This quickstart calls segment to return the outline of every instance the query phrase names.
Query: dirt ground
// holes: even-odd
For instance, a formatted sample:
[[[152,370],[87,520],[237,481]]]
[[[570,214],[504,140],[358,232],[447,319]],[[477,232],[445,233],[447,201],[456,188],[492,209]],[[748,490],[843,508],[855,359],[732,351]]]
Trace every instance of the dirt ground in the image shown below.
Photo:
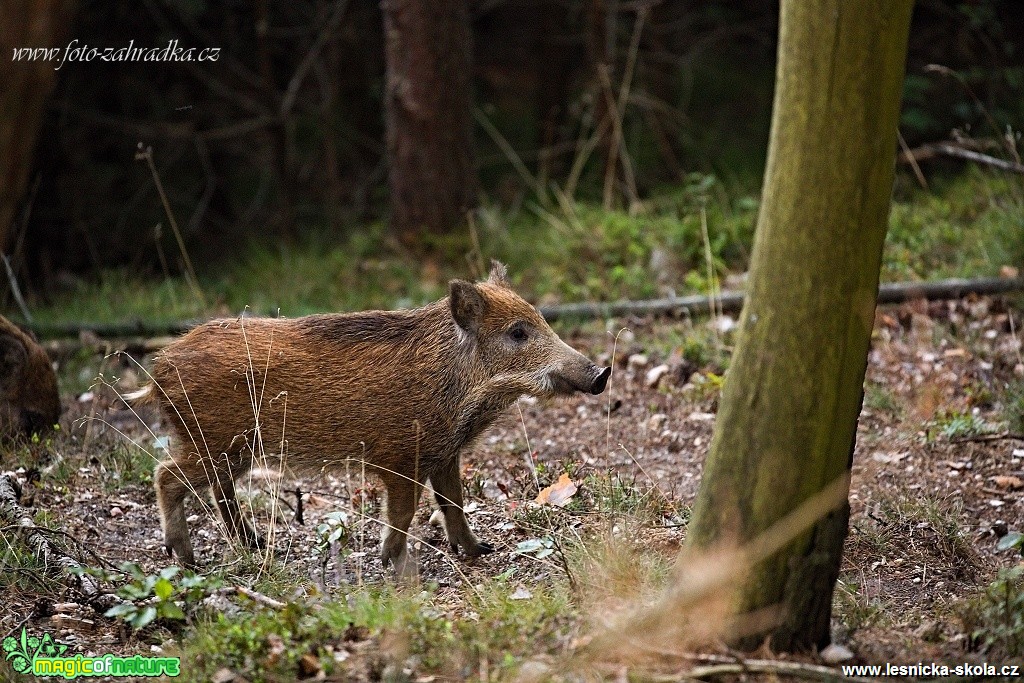
[[[1022,315],[1001,300],[984,298],[970,301],[907,304],[878,310],[852,478],[852,519],[836,602],[834,636],[864,662],[983,659],[958,609],[993,579],[998,568],[1016,564],[1019,555],[995,548],[1000,535],[1024,528],[1024,440],[1008,438],[1002,387],[1024,375],[1019,336]],[[590,474],[612,474],[637,489],[659,491],[668,502],[661,528],[651,532],[660,552],[673,553],[685,537],[686,512],[694,499],[712,432],[717,395],[713,377],[721,369],[684,360],[669,340],[690,324],[677,321],[628,320],[608,329],[629,328],[617,336],[592,326],[565,335],[572,344],[616,368],[607,393],[548,403],[522,399],[464,461],[469,523],[497,552],[468,562],[446,551],[442,531],[428,522],[432,508],[424,502],[411,530],[425,581],[436,582],[441,592],[515,568],[524,587],[549,581],[560,566],[517,551],[532,535],[516,519],[516,511],[565,471],[580,483]],[[128,559],[153,572],[167,564],[151,485],[124,445],[129,437],[156,454],[162,432],[155,414],[143,411],[141,421],[99,388],[66,393],[62,434],[37,468],[21,466],[19,477],[31,480],[22,503],[69,536],[64,542],[85,560],[100,558],[113,567]],[[273,518],[275,555],[292,570],[304,573],[313,587],[385,580],[376,552],[380,526],[374,522],[354,523],[347,541],[324,550],[318,530],[332,511],[354,511],[362,502],[374,516],[381,492],[356,471],[319,479],[279,481],[272,473],[254,478],[247,487],[261,529]],[[55,603],[80,600],[55,584],[46,589],[11,591],[0,614],[0,629],[5,635],[26,623],[84,651],[140,652],[150,647],[127,635],[123,626],[83,606],[53,615]],[[210,565],[234,561],[211,515],[193,500],[189,514],[197,557]],[[139,379],[131,364],[112,356],[103,361],[68,361],[61,375],[66,385],[98,372],[128,389]],[[125,455],[98,457],[94,453],[116,451],[119,443]],[[3,463],[2,471],[25,463]],[[296,518],[300,498],[303,524]]]

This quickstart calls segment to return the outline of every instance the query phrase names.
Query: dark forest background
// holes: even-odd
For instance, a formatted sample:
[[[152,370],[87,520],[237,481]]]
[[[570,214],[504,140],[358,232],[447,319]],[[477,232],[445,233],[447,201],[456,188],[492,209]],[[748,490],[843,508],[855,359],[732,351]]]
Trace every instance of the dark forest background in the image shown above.
[[[66,38],[97,46],[161,46],[176,38],[183,47],[221,47],[217,63],[67,63],[58,71],[7,248],[22,286],[43,299],[90,272],[118,266],[141,272],[178,271],[177,248],[147,164],[134,158],[140,143],[149,148],[194,262],[213,270],[253,241],[296,241],[311,235],[346,238],[389,215],[384,107],[385,43],[382,6],[362,0],[229,1],[85,0],[71,13]],[[563,189],[575,173],[572,197],[625,207],[662,187],[683,184],[692,172],[715,175],[728,192],[757,194],[764,159],[772,101],[778,6],[770,1],[472,0],[467,18],[471,30],[473,131],[480,204],[508,208],[537,200],[537,188],[553,182]],[[1024,4],[1013,0],[920,0],[914,12],[901,130],[909,146],[949,138],[954,129],[992,138],[991,121],[1024,121]],[[578,168],[573,168],[601,113],[607,89],[623,97],[622,131],[635,177],[623,178],[613,159],[612,196],[605,190],[609,148],[600,143]],[[949,67],[956,75],[926,69],[932,63]]]

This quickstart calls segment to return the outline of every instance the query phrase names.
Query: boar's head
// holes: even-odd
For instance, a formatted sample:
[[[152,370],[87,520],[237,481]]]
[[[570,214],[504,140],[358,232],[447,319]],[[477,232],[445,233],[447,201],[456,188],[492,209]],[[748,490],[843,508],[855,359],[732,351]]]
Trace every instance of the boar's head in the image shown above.
[[[601,394],[606,386],[612,369],[598,367],[585,356],[563,342],[534,307],[515,293],[508,284],[505,267],[495,261],[488,281],[475,283],[459,280],[451,281],[449,289],[449,303],[452,315],[465,341],[474,345],[478,360],[489,380],[496,385],[510,387],[510,391],[539,397],[571,394],[577,392]]]

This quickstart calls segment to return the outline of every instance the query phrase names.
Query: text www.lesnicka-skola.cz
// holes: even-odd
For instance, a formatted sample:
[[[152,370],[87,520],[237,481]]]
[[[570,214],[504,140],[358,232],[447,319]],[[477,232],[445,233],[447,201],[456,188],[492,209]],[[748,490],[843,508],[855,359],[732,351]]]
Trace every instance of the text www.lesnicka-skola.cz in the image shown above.
[[[26,62],[41,61],[56,62],[55,70],[60,70],[66,62],[90,62],[94,61],[113,62],[214,62],[219,60],[220,47],[194,48],[181,47],[177,39],[171,39],[165,47],[136,47],[133,38],[127,46],[118,48],[110,47],[92,47],[75,39],[63,47],[43,48],[22,47],[13,49],[12,61],[22,61]]]
[[[1017,665],[997,665],[985,663],[976,664],[966,663],[951,665],[935,663],[897,664],[887,663],[883,665],[844,665],[840,668],[845,676],[866,677],[903,677],[922,678],[945,677],[991,677],[995,676],[1010,677],[1021,677],[1021,667]]]

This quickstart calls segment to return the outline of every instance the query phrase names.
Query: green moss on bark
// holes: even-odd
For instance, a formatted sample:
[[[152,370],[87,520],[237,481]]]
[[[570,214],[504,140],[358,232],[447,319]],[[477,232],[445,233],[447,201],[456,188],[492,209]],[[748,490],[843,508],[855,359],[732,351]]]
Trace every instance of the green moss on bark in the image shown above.
[[[741,316],[741,334],[725,386],[716,428],[690,530],[690,544],[699,550],[723,542],[748,542],[848,471],[859,411],[892,186],[896,135],[912,0],[830,0],[813,3],[783,0],[781,10],[779,59],[772,127],[761,211],[756,231],[747,303]],[[782,551],[756,565],[741,588],[738,608],[743,612],[782,606],[781,623],[769,634],[774,647],[785,651],[827,645],[831,598],[848,517],[842,509],[821,520]]]

